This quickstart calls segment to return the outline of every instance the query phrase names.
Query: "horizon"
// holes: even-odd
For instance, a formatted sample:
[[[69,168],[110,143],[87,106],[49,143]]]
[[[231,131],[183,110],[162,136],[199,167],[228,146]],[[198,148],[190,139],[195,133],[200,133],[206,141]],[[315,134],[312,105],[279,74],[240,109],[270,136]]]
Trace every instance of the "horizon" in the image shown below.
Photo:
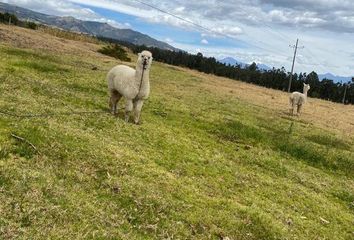
[[[340,4],[335,1],[330,2],[321,0],[316,0],[315,3],[302,0],[291,3],[285,3],[277,1],[267,1],[259,0],[253,3],[242,0],[236,2],[242,5],[242,9],[233,1],[216,2],[212,5],[219,8],[210,8],[206,1],[195,3],[181,0],[177,3],[150,1],[148,7],[144,1],[124,1],[105,0],[101,1],[65,0],[50,1],[34,0],[6,0],[2,2],[19,6],[38,12],[50,15],[63,16],[70,16],[83,20],[105,22],[117,28],[128,28],[148,35],[156,39],[193,54],[200,52],[205,56],[220,59],[230,57],[246,63],[256,62],[271,67],[291,69],[291,63],[293,55],[293,49],[289,47],[299,38],[299,45],[305,48],[298,51],[294,72],[316,72],[320,75],[330,73],[336,76],[352,77],[354,66],[354,21],[350,20],[354,17],[354,3],[344,3]],[[329,16],[336,17],[333,22],[325,21]],[[298,16],[294,23],[289,22],[294,16]],[[343,19],[347,19],[346,26],[343,25]],[[299,15],[303,8],[308,9]],[[328,11],[329,4],[333,9]],[[341,15],[335,13],[341,10]],[[163,13],[157,9],[168,12]]]

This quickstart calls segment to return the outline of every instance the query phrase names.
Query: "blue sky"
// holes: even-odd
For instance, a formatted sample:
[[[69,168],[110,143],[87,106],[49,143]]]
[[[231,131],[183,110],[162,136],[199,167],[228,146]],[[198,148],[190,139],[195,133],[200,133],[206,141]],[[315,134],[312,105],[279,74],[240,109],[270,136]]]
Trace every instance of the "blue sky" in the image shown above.
[[[337,75],[348,76],[354,75],[354,1],[348,0],[294,0],[290,1],[268,0],[203,0],[197,1],[179,0],[169,1],[159,0],[53,0],[2,0],[6,2],[49,14],[61,16],[72,16],[80,19],[106,22],[119,28],[129,28],[149,35],[159,40],[164,41],[178,48],[194,53],[201,51],[204,55],[219,58],[230,56],[247,63],[252,62],[263,63],[269,66],[283,67],[290,71],[293,50],[288,46],[295,43],[296,38],[300,38],[300,45],[306,47],[299,51],[295,67],[296,72],[309,72],[313,70],[319,73],[331,72]],[[141,3],[139,1],[150,4],[187,20],[212,30],[206,31],[189,23],[160,12]]]

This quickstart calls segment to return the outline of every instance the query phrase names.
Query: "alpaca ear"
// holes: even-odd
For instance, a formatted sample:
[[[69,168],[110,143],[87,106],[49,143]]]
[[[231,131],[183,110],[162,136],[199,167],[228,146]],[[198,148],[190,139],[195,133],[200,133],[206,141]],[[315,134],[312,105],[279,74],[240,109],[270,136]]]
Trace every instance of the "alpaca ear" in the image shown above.
[[[307,84],[303,83],[304,86],[307,86],[305,85]]]

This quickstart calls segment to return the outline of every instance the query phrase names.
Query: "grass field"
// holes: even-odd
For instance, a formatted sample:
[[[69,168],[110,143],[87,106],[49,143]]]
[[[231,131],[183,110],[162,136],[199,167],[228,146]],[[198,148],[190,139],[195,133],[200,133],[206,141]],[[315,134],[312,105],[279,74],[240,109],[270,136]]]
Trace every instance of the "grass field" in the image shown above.
[[[122,113],[116,118],[107,113],[68,115],[62,114],[74,111],[108,111],[105,74],[118,61],[96,53],[101,46],[59,38],[43,33],[0,25],[0,96],[0,110],[18,114],[55,114],[51,117],[39,118],[18,118],[0,114],[0,239],[339,239],[354,239],[354,119],[354,107],[341,105],[313,99],[304,107],[304,116],[294,119],[286,114],[287,98],[284,93],[154,62],[151,71],[152,95],[143,107],[142,125],[125,124]],[[91,69],[97,65],[97,72]]]

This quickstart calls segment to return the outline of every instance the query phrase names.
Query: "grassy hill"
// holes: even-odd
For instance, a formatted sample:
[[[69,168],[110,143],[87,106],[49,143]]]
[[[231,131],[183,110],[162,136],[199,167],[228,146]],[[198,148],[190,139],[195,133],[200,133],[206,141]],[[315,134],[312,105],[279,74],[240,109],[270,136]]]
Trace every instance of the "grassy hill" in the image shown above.
[[[105,78],[107,72],[117,61],[97,53],[100,45],[58,38],[44,33],[0,25],[0,110],[18,114],[55,114],[51,117],[21,118],[0,114],[0,238],[7,239],[309,239],[354,239],[354,138],[354,107],[340,105],[311,98],[301,118],[292,118],[286,114],[287,97],[284,93],[154,62],[151,72],[152,95],[143,107],[142,125],[125,124],[122,113],[117,119],[107,113],[108,97]],[[96,114],[64,115],[74,111],[102,111]],[[97,72],[91,69],[97,65]]]

